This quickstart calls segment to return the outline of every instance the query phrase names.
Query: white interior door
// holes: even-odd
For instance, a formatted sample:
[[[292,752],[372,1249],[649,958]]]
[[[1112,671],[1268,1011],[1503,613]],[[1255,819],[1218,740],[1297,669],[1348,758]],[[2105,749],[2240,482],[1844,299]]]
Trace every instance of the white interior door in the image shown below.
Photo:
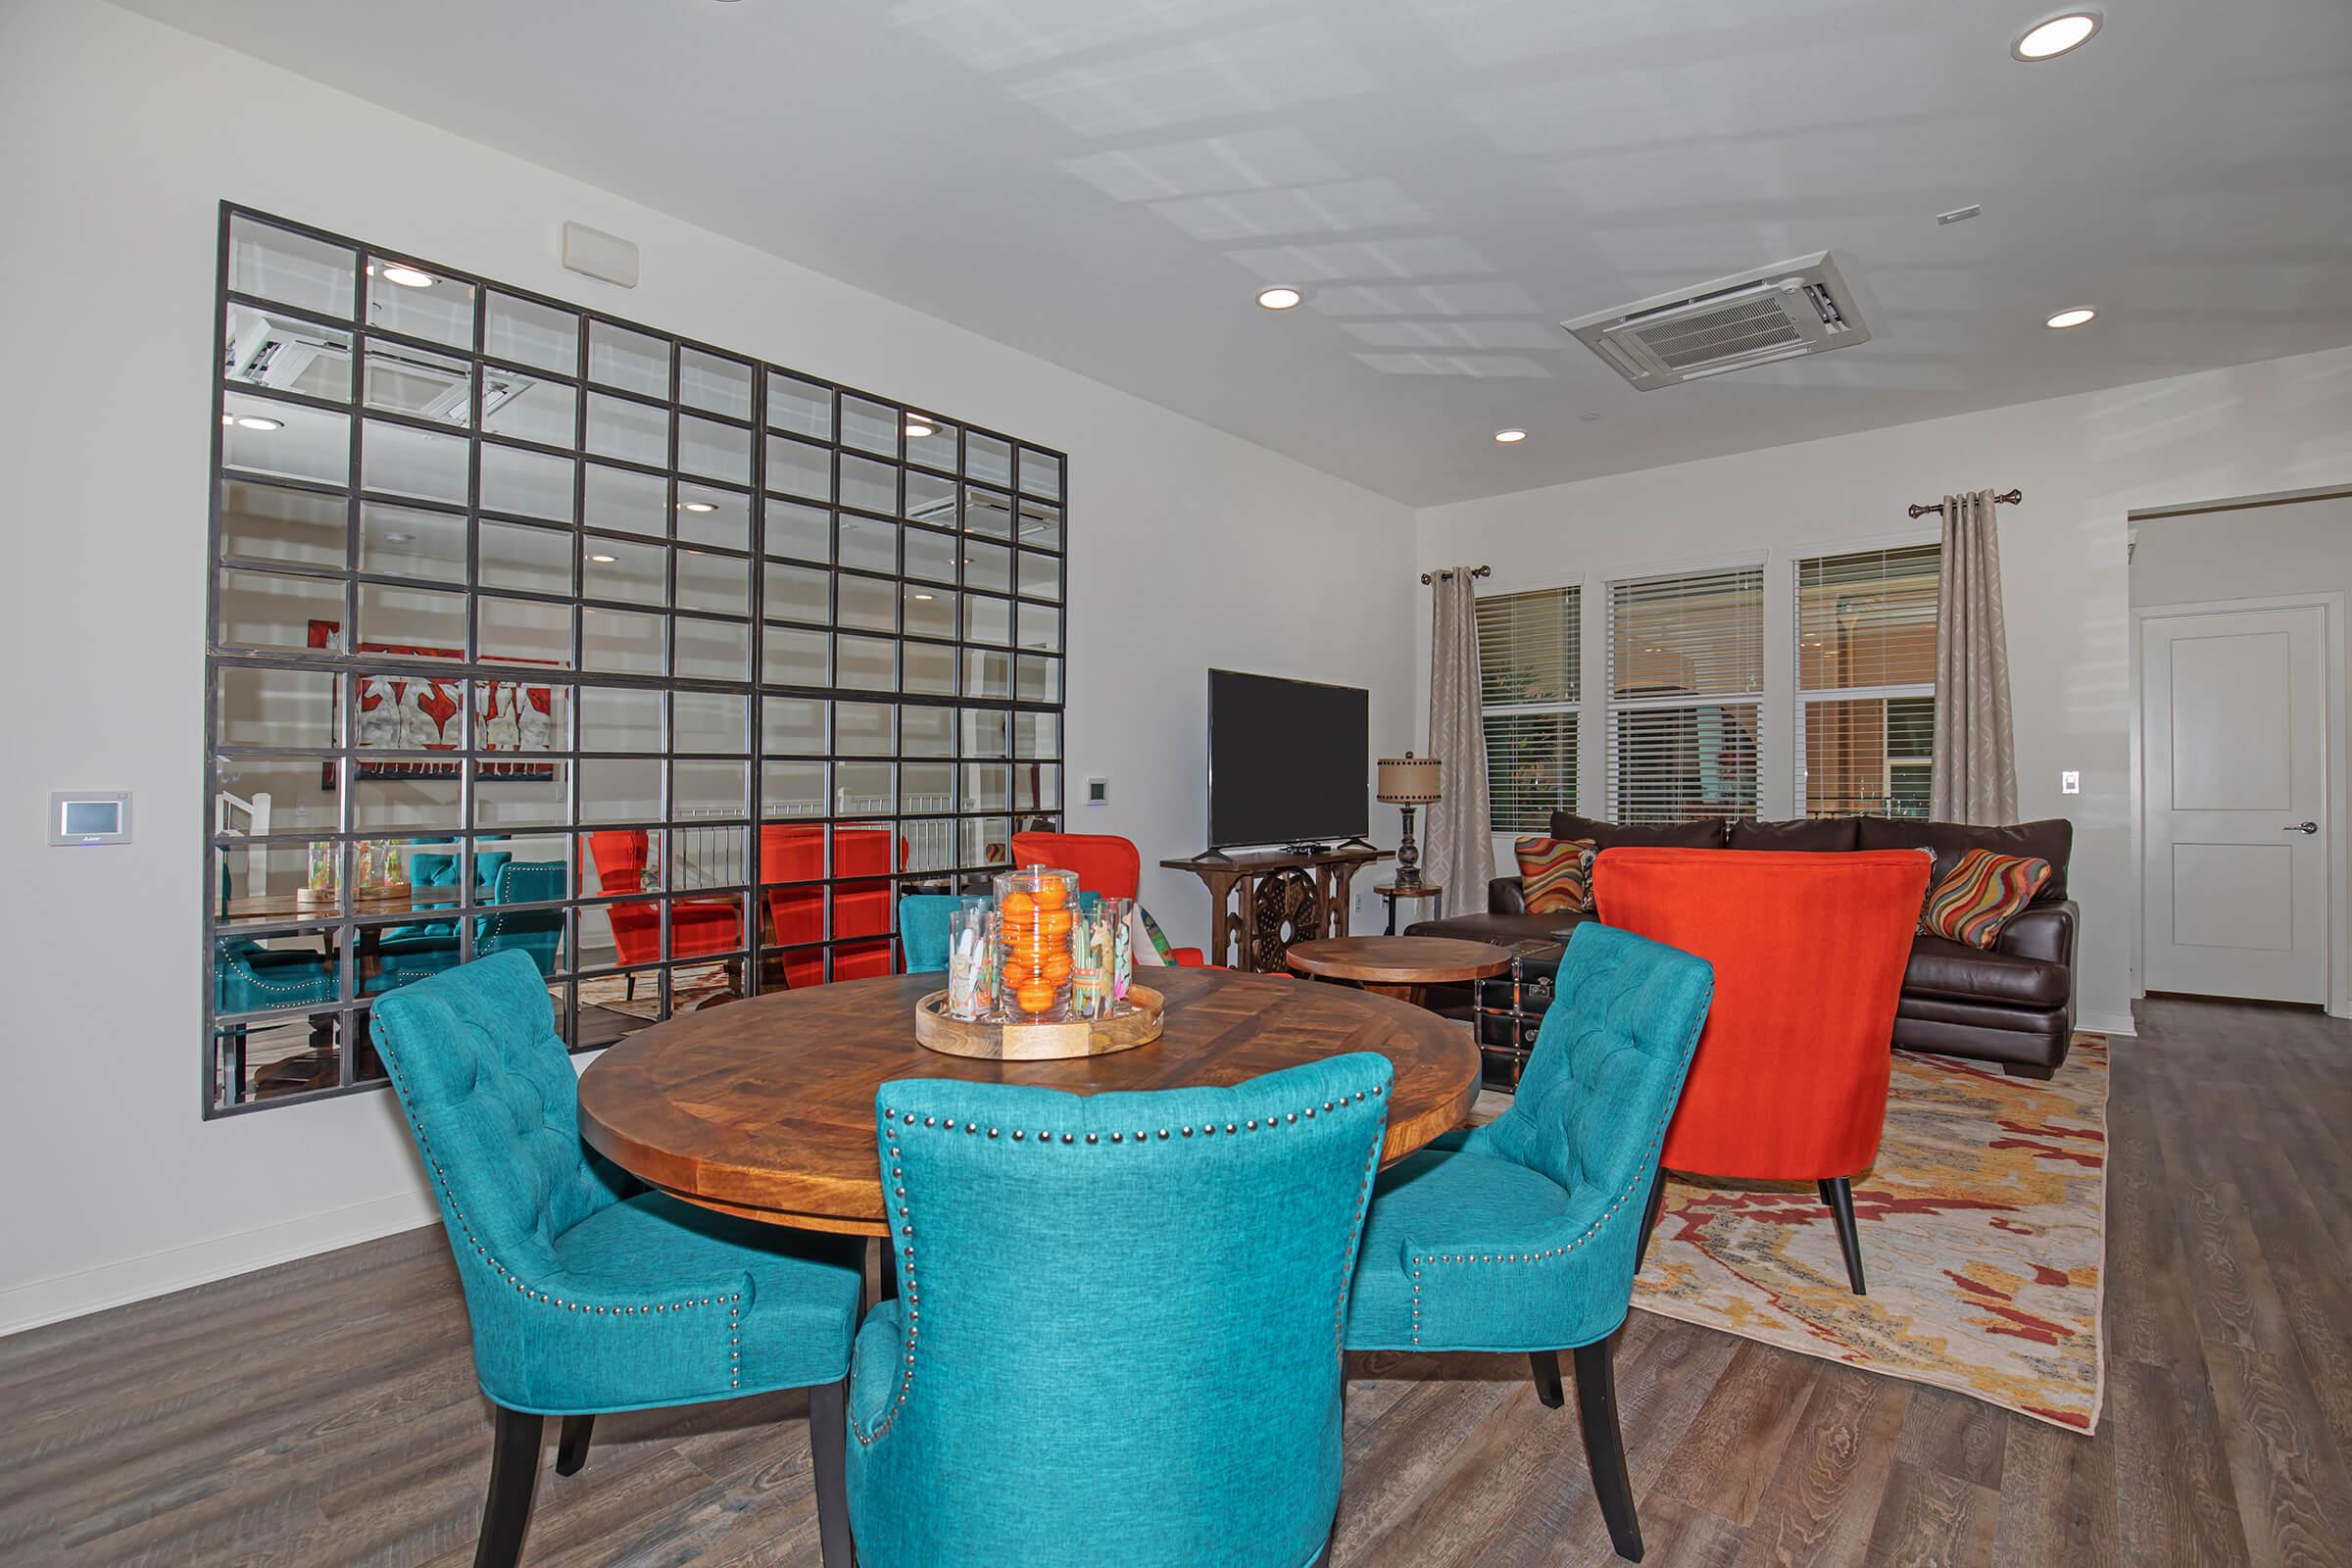
[[[2227,612],[2149,615],[2141,621],[2145,983],[2150,990],[2323,1004],[2328,998],[2328,715],[2326,612],[2317,606]]]

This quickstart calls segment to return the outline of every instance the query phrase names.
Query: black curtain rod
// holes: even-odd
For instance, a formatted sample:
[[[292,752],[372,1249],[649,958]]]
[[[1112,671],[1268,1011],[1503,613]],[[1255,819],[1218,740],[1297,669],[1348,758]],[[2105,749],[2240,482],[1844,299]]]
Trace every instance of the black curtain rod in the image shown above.
[[[1908,508],[1908,516],[1916,519],[1932,514],[1939,514],[1944,510],[1941,502],[1929,505],[1913,505]],[[2022,488],[2013,488],[2009,491],[1994,495],[1993,499],[1996,504],[2017,504],[2022,502]]]
[[[1436,578],[1451,578],[1454,574],[1454,570],[1448,569],[1434,574],[1425,572],[1420,575],[1420,582],[1425,585],[1432,583]],[[1492,569],[1490,565],[1482,564],[1469,569],[1469,574],[1474,578],[1485,578],[1490,576]]]

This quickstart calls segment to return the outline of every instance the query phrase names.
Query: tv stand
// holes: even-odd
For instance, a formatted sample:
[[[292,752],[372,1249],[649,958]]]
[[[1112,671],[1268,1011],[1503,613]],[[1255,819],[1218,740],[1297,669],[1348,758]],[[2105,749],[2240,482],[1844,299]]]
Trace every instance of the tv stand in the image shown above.
[[[1214,851],[1187,859],[1162,860],[1161,867],[1193,872],[1204,882],[1213,902],[1209,961],[1247,971],[1282,972],[1291,943],[1348,934],[1349,882],[1358,869],[1392,858],[1392,852],[1343,847],[1332,849],[1251,851],[1235,854]]]
[[[1325,853],[1328,847],[1322,843],[1301,841],[1282,846],[1282,854],[1308,859]]]

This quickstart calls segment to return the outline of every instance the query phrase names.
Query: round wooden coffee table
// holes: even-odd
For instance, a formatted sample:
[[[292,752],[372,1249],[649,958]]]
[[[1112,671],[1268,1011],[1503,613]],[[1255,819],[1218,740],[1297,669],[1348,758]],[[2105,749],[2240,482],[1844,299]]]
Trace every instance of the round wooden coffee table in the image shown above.
[[[1366,990],[1417,1004],[1427,985],[1479,980],[1499,974],[1508,969],[1512,953],[1506,948],[1473,941],[1431,937],[1365,936],[1325,939],[1294,944],[1287,950],[1287,963],[1299,973],[1325,979],[1352,982]]]
[[[1231,1085],[1273,1070],[1354,1051],[1377,1051],[1395,1065],[1382,1162],[1400,1158],[1463,1122],[1479,1089],[1480,1055],[1460,1025],[1383,997],[1232,971],[1154,968],[1146,974],[1166,999],[1163,1034],[1152,1043],[1114,1054],[1050,1061],[1007,1061],[935,1054],[916,1043],[911,1015],[917,1001],[943,983],[938,974],[870,979],[769,995],[673,1018],[621,1041],[587,1067],[579,1086],[579,1126],[589,1145],[648,1184],[710,1209],[805,1229],[872,1236],[888,1235],[876,1144],[874,1096],[881,1083],[904,1077],[1029,1084],[1079,1093]]]

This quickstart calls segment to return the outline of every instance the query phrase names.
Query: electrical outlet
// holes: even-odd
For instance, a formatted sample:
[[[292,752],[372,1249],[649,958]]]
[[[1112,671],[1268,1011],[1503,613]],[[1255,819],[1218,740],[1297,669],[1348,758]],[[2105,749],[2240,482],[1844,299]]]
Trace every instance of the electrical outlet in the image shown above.
[[[2079,795],[2081,791],[2081,774],[2079,770],[2068,769],[2061,772],[2061,790],[2063,795]]]

